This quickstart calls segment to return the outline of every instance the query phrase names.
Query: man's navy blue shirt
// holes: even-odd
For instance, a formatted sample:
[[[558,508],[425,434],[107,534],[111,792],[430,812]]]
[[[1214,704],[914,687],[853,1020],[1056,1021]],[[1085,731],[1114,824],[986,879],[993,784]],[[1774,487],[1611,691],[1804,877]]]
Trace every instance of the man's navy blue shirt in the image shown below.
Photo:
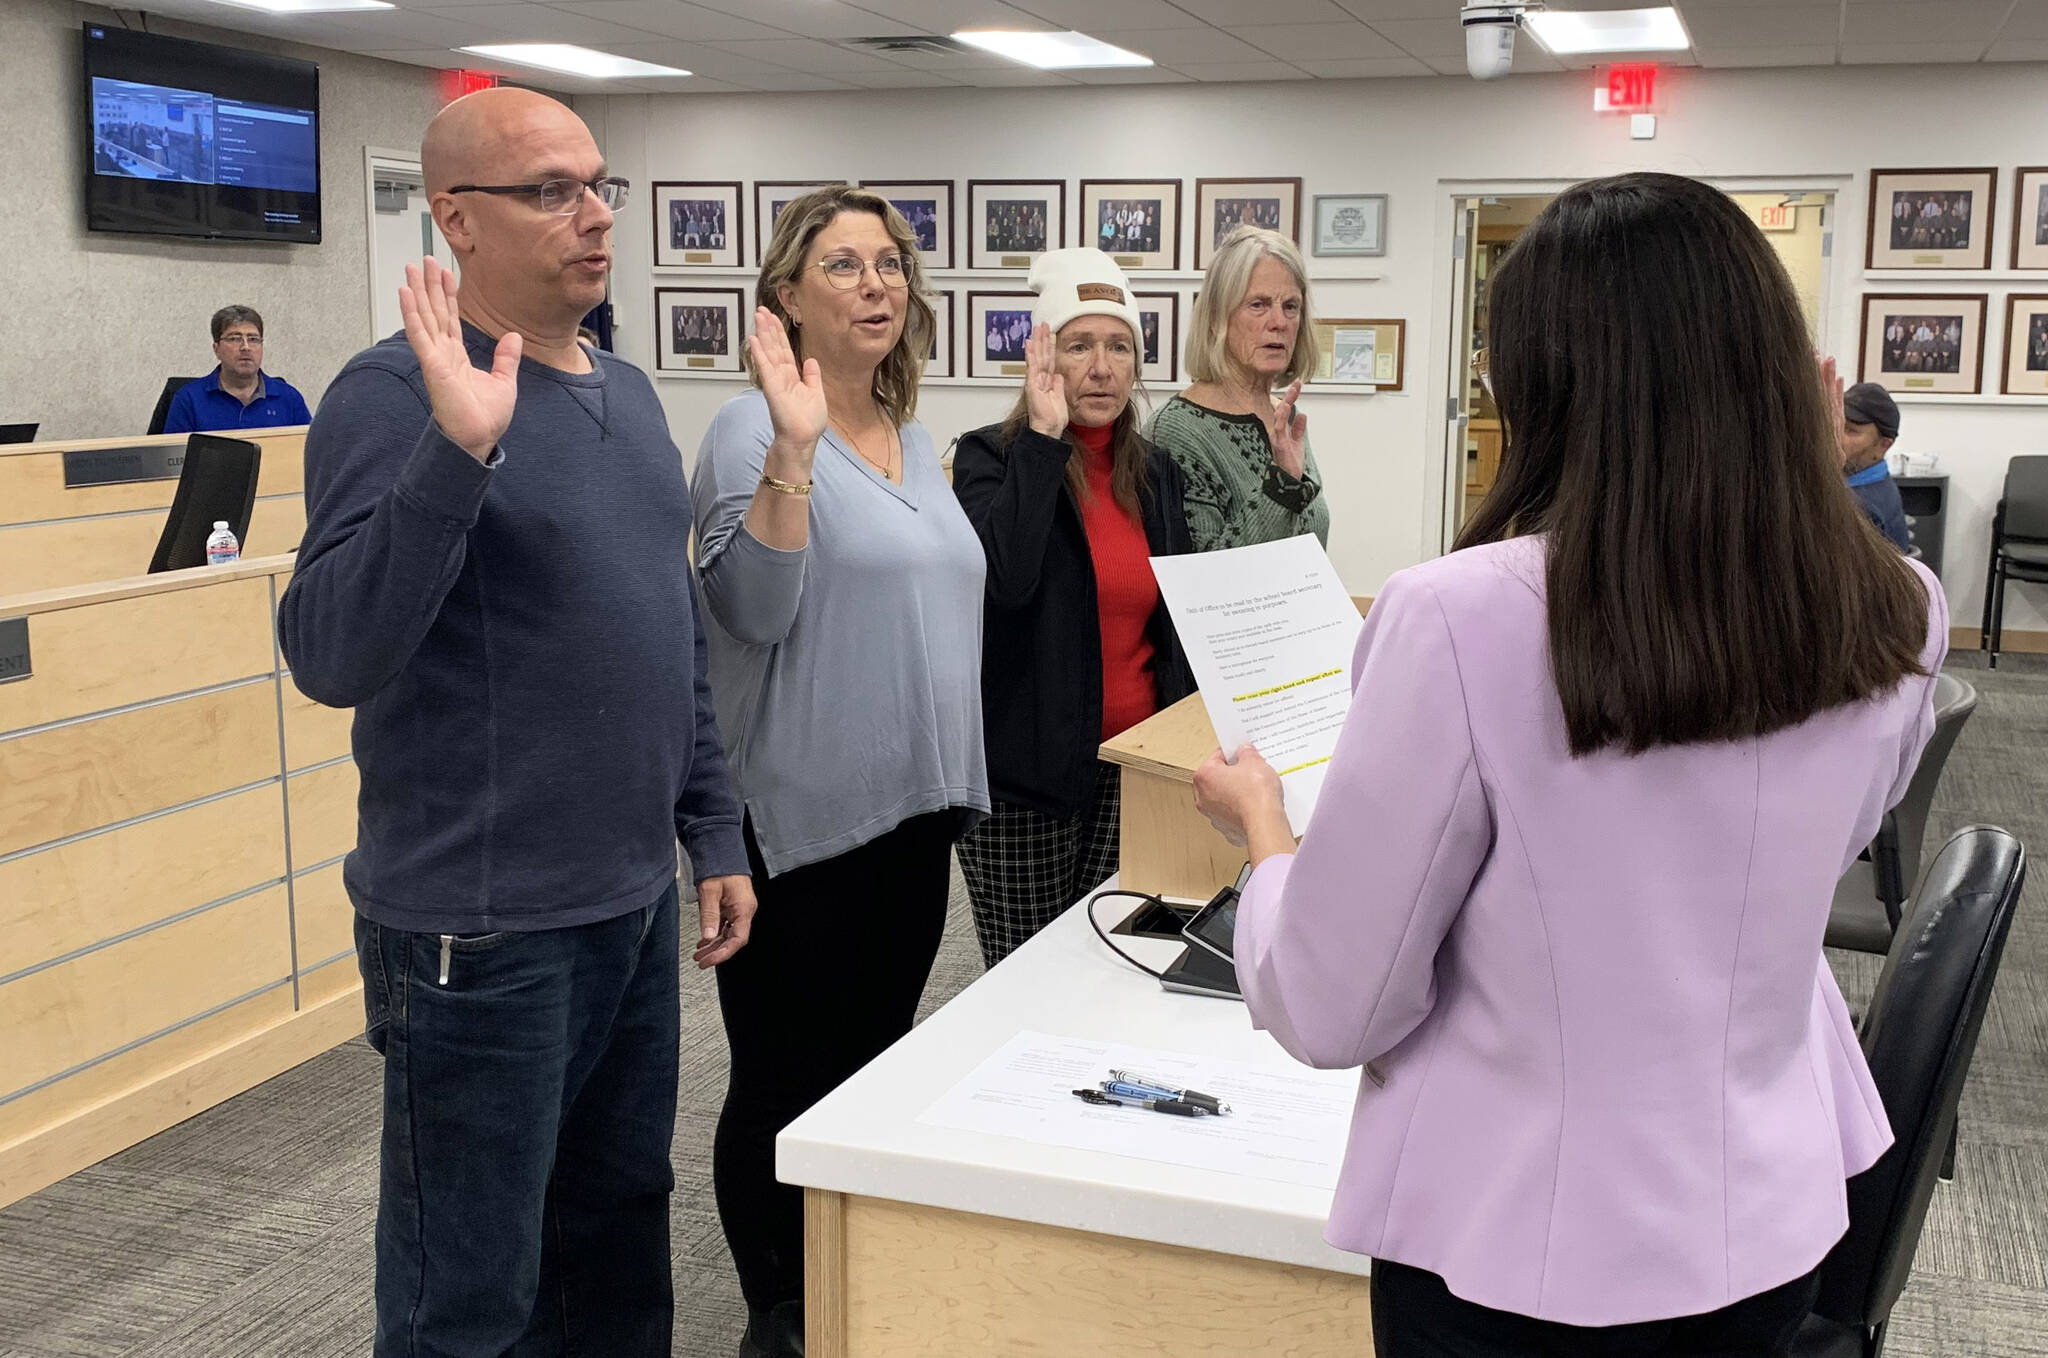
[[[263,428],[304,425],[311,423],[311,413],[302,395],[286,381],[259,371],[256,397],[247,404],[221,387],[219,366],[211,373],[188,384],[177,391],[167,413],[164,434],[219,430]]]
[[[1886,463],[1881,460],[1847,477],[1847,484],[1870,520],[1899,551],[1910,553],[1909,531],[1899,490],[1891,477]]]

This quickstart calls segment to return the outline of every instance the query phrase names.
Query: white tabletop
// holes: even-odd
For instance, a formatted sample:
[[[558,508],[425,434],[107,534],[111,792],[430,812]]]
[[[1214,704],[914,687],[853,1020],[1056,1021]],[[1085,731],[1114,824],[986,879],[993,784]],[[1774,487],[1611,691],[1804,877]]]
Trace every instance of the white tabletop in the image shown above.
[[[1120,1042],[1268,1065],[1291,1061],[1268,1034],[1254,1030],[1239,1001],[1170,993],[1107,951],[1088,924],[1083,905],[1077,905],[788,1127],[777,1139],[777,1177],[798,1185],[1363,1275],[1370,1261],[1330,1247],[1321,1239],[1332,1196],[1324,1190],[921,1123],[916,1119],[935,1100],[1021,1031]],[[1113,935],[1120,946],[1157,970],[1179,952],[1178,943]],[[1096,907],[1106,930],[1137,906],[1133,898],[1112,897]]]

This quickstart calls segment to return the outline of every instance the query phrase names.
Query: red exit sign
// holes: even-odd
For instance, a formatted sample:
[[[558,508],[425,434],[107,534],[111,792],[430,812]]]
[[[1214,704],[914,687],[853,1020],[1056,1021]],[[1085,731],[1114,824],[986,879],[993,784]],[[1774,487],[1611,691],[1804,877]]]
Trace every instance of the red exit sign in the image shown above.
[[[1653,64],[1623,64],[1609,67],[1606,74],[1604,108],[1609,111],[1644,112],[1653,109],[1659,67]]]
[[[441,91],[444,102],[450,102],[465,95],[487,89],[496,88],[499,84],[499,78],[495,74],[467,69],[444,70],[440,72]]]

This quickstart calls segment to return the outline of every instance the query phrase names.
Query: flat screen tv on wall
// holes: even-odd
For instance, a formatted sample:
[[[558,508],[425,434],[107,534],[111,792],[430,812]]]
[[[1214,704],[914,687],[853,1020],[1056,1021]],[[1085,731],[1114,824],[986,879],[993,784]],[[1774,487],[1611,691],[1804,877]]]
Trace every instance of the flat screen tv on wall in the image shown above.
[[[321,239],[318,67],[311,63],[88,22],[83,31],[88,153],[86,194],[88,230],[219,239],[315,243]]]

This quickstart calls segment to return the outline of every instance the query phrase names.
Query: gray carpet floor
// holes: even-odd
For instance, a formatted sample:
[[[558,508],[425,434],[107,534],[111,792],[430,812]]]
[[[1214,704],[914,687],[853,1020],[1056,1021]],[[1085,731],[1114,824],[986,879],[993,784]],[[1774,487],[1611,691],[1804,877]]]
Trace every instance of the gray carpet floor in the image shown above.
[[[361,1040],[345,1044],[235,1099],[0,1212],[0,1353],[16,1358],[324,1358],[368,1353],[379,1060]],[[1889,1354],[1908,1358],[2048,1358],[2048,876],[2038,864],[2013,932],[1968,1086],[1956,1182],[1938,1191],[1924,1229],[1912,1282],[1895,1312]],[[686,967],[673,1233],[678,1310],[674,1354],[719,1358],[733,1353],[744,1315],[713,1205],[708,1153],[727,1068],[711,981]],[[1930,848],[1958,826],[1986,822],[2007,826],[2039,854],[2048,850],[2048,660],[2013,656],[1993,673],[1967,652],[1949,666],[1980,687],[1980,706],[1951,758],[1929,832]],[[982,971],[957,875],[947,937],[924,1002],[928,1014]],[[1860,1005],[1874,983],[1879,958],[1835,957],[1851,1005]]]

